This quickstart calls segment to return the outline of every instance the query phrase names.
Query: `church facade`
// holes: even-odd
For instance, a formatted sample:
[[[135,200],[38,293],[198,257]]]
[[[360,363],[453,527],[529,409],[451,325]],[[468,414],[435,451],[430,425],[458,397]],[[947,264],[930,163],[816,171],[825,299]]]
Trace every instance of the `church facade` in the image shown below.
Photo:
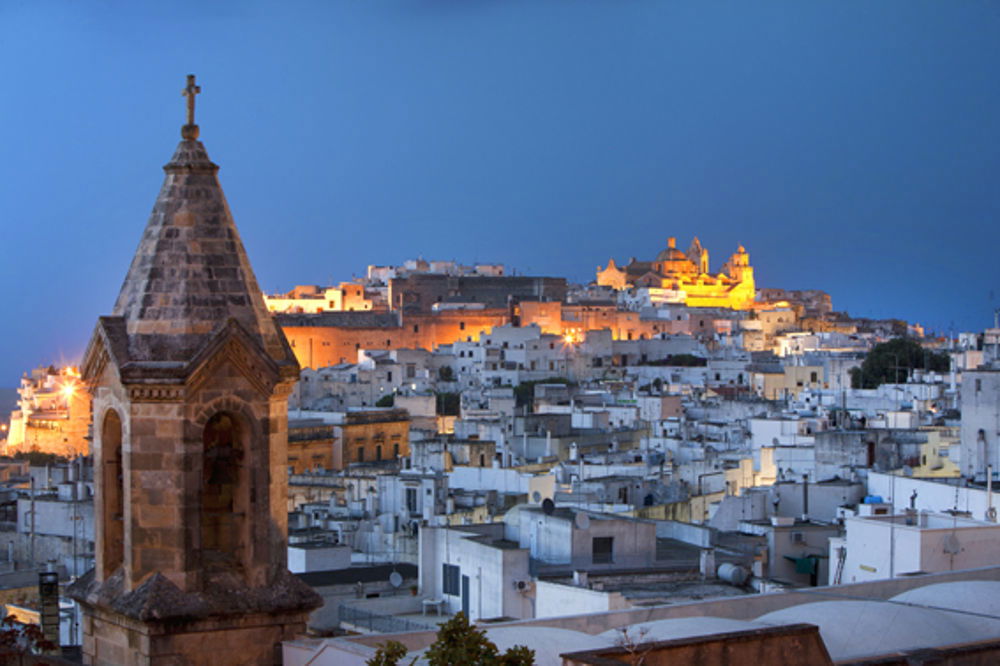
[[[599,286],[608,286],[618,290],[634,288],[646,288],[662,302],[682,303],[692,307],[721,307],[741,310],[751,308],[755,298],[755,287],[753,269],[749,262],[749,255],[741,245],[717,274],[710,273],[708,252],[695,237],[687,253],[676,248],[676,238],[670,237],[666,248],[652,261],[638,261],[633,257],[626,265],[618,266],[612,257],[606,267],[598,267],[595,280]]]
[[[84,609],[83,656],[89,664],[271,664],[280,661],[280,643],[304,631],[308,613],[320,604],[319,596],[287,571],[287,399],[300,369],[285,338],[268,313],[219,182],[193,120],[194,80],[188,77],[188,123],[182,127],[182,140],[167,166],[164,182],[111,315],[99,319],[83,361],[82,378],[92,395],[95,507],[96,567],[68,590]]]

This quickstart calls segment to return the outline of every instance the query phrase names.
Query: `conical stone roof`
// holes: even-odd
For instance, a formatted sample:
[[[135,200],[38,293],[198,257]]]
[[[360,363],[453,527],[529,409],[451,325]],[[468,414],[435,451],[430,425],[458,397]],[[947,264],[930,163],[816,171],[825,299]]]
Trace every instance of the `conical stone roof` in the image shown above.
[[[238,322],[278,364],[294,360],[286,342],[269,314],[217,177],[218,166],[210,160],[202,143],[197,140],[197,126],[186,126],[181,141],[169,163],[164,166],[165,179],[114,308],[114,316],[123,318],[128,341],[128,356],[130,361],[187,362],[207,343],[213,333],[231,320]]]

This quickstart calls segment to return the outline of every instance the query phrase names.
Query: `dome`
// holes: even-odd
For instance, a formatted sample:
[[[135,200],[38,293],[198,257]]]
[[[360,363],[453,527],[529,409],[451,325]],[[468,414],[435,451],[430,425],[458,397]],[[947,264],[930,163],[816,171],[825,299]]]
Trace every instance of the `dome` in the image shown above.
[[[603,632],[596,637],[607,638],[613,643],[617,643],[622,634],[622,629],[627,629],[630,638],[643,642],[659,641],[747,630],[766,626],[759,622],[709,616],[697,616],[693,617],[684,617],[645,622]]]
[[[697,273],[697,268],[687,255],[676,247],[676,238],[670,237],[668,240],[668,247],[658,254],[655,262],[657,270],[664,274],[679,273]]]
[[[563,653],[598,649],[614,646],[614,640],[562,628],[533,626],[495,626],[485,628],[487,639],[494,643],[501,654],[512,647],[519,646],[527,647],[535,651],[534,662],[537,666],[561,666],[563,662],[559,655]],[[427,662],[426,654],[427,647],[407,654],[402,663],[407,663],[416,658],[415,666],[426,666]]]
[[[758,622],[774,625],[806,623],[818,625],[822,638],[833,661],[882,655],[900,651],[941,646],[987,639],[1000,635],[977,626],[952,613],[879,601],[856,601],[847,600],[818,602],[796,605],[757,617]]]
[[[997,631],[1000,626],[1000,581],[956,581],[922,586],[892,597],[890,601],[938,609],[953,610],[968,613],[974,613],[979,615],[962,615],[960,620],[986,631]],[[996,620],[980,616],[993,616]]]
[[[597,649],[614,646],[614,640],[577,631],[553,627],[527,626],[497,626],[486,629],[487,638],[493,642],[501,653],[514,646],[523,645],[535,651],[535,665],[540,666],[561,666],[563,662],[559,655],[563,653]]]
[[[657,256],[656,261],[661,262],[688,261],[689,259],[685,253],[675,247],[670,247],[660,252]]]

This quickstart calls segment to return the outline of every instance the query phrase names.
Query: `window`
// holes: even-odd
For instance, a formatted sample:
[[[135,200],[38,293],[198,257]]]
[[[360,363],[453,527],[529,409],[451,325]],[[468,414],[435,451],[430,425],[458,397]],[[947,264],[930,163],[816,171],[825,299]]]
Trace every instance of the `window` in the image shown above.
[[[364,447],[359,447],[357,450],[357,462],[364,462]]]
[[[810,375],[810,382],[814,383],[818,381],[818,377],[816,372],[811,372]]]
[[[465,323],[464,321],[460,321],[459,324],[459,329],[461,330],[465,330]]]
[[[405,491],[407,511],[412,514],[417,512],[417,488],[406,488]]]
[[[443,564],[443,593],[454,596],[460,595],[460,569],[457,565]]]
[[[414,333],[418,333],[419,331],[419,325],[415,324],[413,326],[413,331]]]
[[[376,461],[381,461],[382,459],[382,446],[380,445],[376,445],[376,449],[375,458]]]
[[[981,379],[976,379],[975,382],[975,390],[977,393],[981,391],[982,390]]]
[[[394,443],[393,446],[393,454],[394,458],[398,458],[400,452],[399,447],[399,443]]]
[[[613,562],[613,537],[594,537],[592,540],[592,564],[605,564]]]

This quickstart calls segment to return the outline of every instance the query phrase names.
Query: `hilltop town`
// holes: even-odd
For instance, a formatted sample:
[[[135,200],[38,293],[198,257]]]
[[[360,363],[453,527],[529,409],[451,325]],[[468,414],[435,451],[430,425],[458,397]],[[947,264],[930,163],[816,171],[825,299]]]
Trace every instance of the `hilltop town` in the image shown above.
[[[761,605],[759,593],[838,588],[883,604],[882,581],[994,566],[1000,538],[990,487],[1000,460],[991,440],[998,412],[1000,328],[934,340],[903,321],[857,319],[837,311],[823,291],[756,287],[748,252],[741,245],[715,273],[698,238],[682,253],[673,237],[652,261],[608,262],[588,285],[572,285],[563,278],[514,275],[503,265],[411,260],[397,266],[369,266],[365,278],[331,286],[301,285],[283,294],[257,294],[274,324],[300,367],[287,392],[287,486],[279,508],[288,514],[288,569],[321,597],[303,627],[313,638],[285,642],[287,663],[336,663],[354,648],[320,637],[432,630],[459,611],[478,623],[547,620],[564,632],[552,653],[619,648],[629,609],[665,609],[647,616],[655,638],[674,637],[682,617],[707,614],[696,607],[704,599],[729,604],[709,633],[758,629],[765,611],[797,617],[795,603]],[[39,368],[24,376],[4,444],[4,548],[8,578],[46,566],[76,580],[102,560],[94,527],[101,519],[92,453],[95,410],[79,367]],[[579,633],[573,623],[553,624],[553,618],[606,612],[606,638]],[[834,645],[825,642],[832,659],[883,654],[885,646]],[[66,611],[61,642],[78,645],[83,638],[76,614]],[[29,593],[7,607],[33,617]],[[530,623],[519,627],[519,637],[533,637]]]

